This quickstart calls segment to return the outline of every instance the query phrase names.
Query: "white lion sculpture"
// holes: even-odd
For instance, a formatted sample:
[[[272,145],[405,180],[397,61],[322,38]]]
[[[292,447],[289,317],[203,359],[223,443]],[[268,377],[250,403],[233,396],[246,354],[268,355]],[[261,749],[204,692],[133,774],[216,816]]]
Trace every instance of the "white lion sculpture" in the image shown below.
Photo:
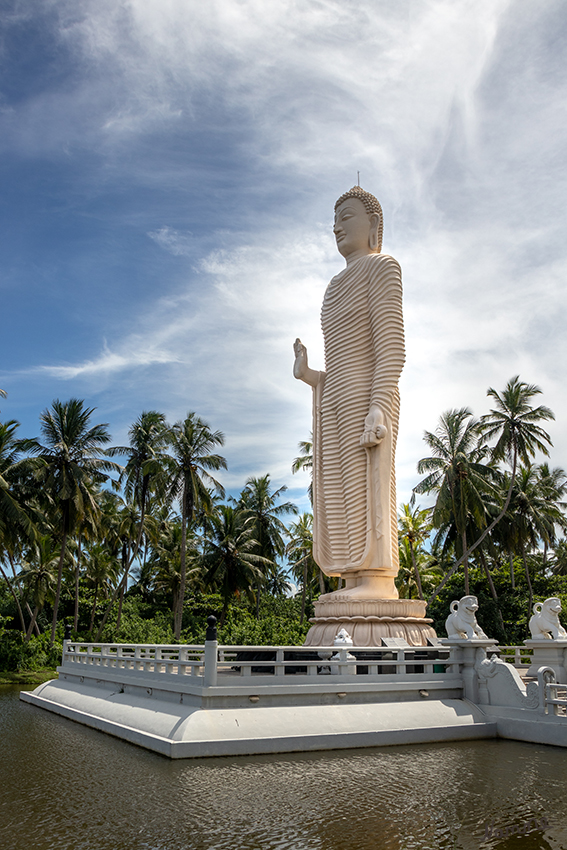
[[[567,639],[567,632],[561,624],[559,620],[559,613],[562,608],[560,599],[556,597],[547,598],[543,603],[535,603],[533,607],[534,613],[529,622],[529,627],[533,640],[554,639]]]
[[[453,601],[450,606],[451,612],[446,621],[445,626],[447,633],[449,639],[488,639],[487,636],[480,627],[477,622],[475,614],[479,607],[477,597],[473,596],[465,596],[459,601]]]

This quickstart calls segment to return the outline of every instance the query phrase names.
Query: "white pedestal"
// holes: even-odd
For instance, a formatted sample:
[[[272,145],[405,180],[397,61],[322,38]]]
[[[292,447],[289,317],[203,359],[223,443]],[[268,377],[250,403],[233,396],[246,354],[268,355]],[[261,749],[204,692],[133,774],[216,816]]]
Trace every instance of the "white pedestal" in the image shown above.
[[[557,683],[567,684],[566,654],[567,648],[567,640],[557,640],[549,639],[535,640],[531,639],[523,641],[526,647],[533,650],[532,663],[527,672],[527,676],[536,677],[538,668],[542,666],[549,666],[555,671]]]

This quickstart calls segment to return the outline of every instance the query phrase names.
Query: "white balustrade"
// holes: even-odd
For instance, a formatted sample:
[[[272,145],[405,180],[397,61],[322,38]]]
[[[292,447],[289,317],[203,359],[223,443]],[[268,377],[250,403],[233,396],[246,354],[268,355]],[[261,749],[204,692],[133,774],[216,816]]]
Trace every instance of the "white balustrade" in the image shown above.
[[[394,648],[388,647],[358,647],[245,646],[187,645],[99,644],[64,641],[63,666],[70,671],[74,668],[98,667],[134,675],[176,675],[193,677],[208,685],[228,680],[264,676],[290,683],[293,676],[319,677],[334,674],[352,676],[357,674],[369,678],[388,676],[409,676],[423,674],[442,678],[444,674],[458,674],[461,666],[448,649],[417,647]]]
[[[532,649],[523,645],[521,646],[500,646],[498,647],[501,653],[501,659],[511,664],[515,667],[519,669],[527,668],[531,665],[533,652]]]

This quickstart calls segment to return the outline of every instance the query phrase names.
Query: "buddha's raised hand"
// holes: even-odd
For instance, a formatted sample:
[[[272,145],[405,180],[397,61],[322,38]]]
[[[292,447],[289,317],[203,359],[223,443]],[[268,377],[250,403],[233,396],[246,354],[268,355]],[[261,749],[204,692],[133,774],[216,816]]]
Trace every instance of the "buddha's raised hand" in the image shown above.
[[[315,388],[321,379],[321,372],[309,368],[308,363],[307,351],[306,347],[302,344],[299,338],[294,343],[295,360],[293,370],[294,377],[303,381]]]

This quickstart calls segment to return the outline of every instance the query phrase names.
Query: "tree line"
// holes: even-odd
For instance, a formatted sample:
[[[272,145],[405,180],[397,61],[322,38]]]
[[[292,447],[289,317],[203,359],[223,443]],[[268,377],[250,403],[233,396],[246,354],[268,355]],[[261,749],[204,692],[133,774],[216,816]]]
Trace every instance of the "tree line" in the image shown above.
[[[291,643],[305,636],[314,598],[339,584],[323,575],[313,560],[312,516],[285,499],[285,487],[275,488],[268,475],[249,478],[237,498],[228,498],[216,476],[227,464],[221,452],[225,437],[193,413],[172,425],[158,411],[146,411],[130,426],[128,446],[112,446],[107,424],[95,424],[94,413],[81,399],[57,400],[40,415],[39,438],[19,438],[17,421],[0,422],[0,626],[19,631],[25,644],[41,634],[54,644],[64,616],[76,635],[90,640],[143,639],[151,632],[131,630],[138,614],[147,622],[166,624],[160,635],[178,641],[200,635],[192,615],[215,612],[226,629],[236,610],[260,622],[280,599],[278,613],[295,631],[277,631]],[[542,425],[555,417],[549,408],[535,403],[541,390],[514,377],[501,393],[489,388],[492,409],[478,420],[467,407],[445,412],[434,432],[424,432],[428,455],[418,462],[419,482],[410,501],[399,508],[400,571],[396,582],[401,597],[426,599],[438,628],[446,615],[447,602],[462,592],[485,596],[500,640],[518,639],[526,624],[535,594],[561,594],[567,569],[566,508],[567,476],[563,470],[535,460],[538,454],[548,458],[552,441]],[[311,442],[303,441],[292,471],[312,469]],[[262,633],[270,643],[275,633],[257,629],[249,633],[256,642]],[[416,503],[417,496],[428,496],[433,504],[425,508]],[[292,577],[300,592],[290,601]]]
[[[542,389],[515,376],[501,392],[489,387],[487,394],[493,407],[484,415],[476,419],[469,408],[452,409],[442,414],[435,432],[425,432],[424,439],[430,454],[419,461],[417,469],[424,477],[416,486],[410,503],[402,505],[399,519],[400,557],[407,591],[427,601],[433,611],[441,598],[448,600],[448,590],[486,593],[496,614],[495,626],[501,640],[525,638],[534,599],[534,581],[540,595],[563,595],[567,590],[564,577],[567,573],[566,509],[567,475],[561,467],[551,467],[547,461],[552,442],[543,424],[555,418],[548,406],[535,403]],[[426,509],[416,505],[416,495],[432,496],[433,504]],[[502,613],[511,599],[517,600],[508,613],[508,623]]]
[[[40,415],[40,436],[32,439],[18,437],[19,424],[13,420],[0,423],[0,571],[14,616],[12,624],[23,632],[25,642],[49,627],[50,643],[55,642],[64,597],[65,616],[72,618],[74,633],[96,640],[120,631],[125,601],[131,593],[163,611],[165,601],[170,611],[173,639],[180,641],[187,593],[216,594],[222,626],[232,600],[244,599],[259,618],[262,594],[284,598],[292,590],[287,571],[303,580],[309,567],[313,572],[311,515],[299,516],[295,504],[282,500],[287,487],[274,488],[269,475],[248,478],[238,498],[225,499],[225,490],[215,475],[228,466],[220,451],[225,442],[223,432],[214,430],[193,412],[171,426],[160,411],[146,411],[130,426],[128,446],[112,446],[107,424],[94,424],[94,410],[78,398],[63,402],[57,400]],[[301,596],[300,625],[305,621],[306,591],[305,580]]]

